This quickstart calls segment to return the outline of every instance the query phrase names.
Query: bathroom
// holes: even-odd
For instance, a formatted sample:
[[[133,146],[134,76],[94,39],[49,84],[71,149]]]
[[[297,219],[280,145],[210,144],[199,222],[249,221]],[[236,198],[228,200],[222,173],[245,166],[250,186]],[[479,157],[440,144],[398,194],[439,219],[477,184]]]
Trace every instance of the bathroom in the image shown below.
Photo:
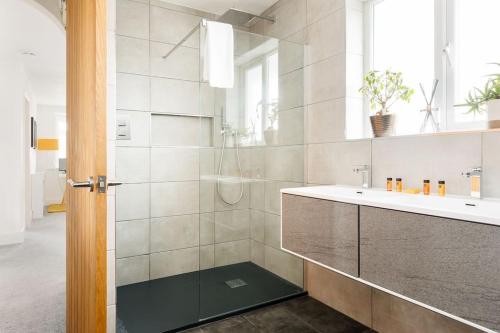
[[[289,247],[295,244],[287,239],[287,220],[312,210],[299,210],[292,214],[282,206],[282,189],[295,196],[308,196],[298,188],[327,185],[338,185],[386,190],[389,181],[401,179],[403,195],[421,198],[422,181],[429,180],[431,196],[437,196],[439,180],[446,182],[446,197],[470,198],[472,180],[466,173],[481,167],[480,198],[500,198],[500,131],[492,129],[482,113],[464,116],[466,110],[454,106],[465,102],[452,96],[454,84],[462,96],[498,68],[481,65],[500,61],[500,49],[487,39],[476,37],[482,29],[491,29],[499,5],[495,0],[481,0],[477,11],[470,10],[471,0],[455,0],[395,1],[284,0],[276,1],[118,0],[108,8],[111,27],[108,31],[108,109],[108,123],[108,150],[116,159],[108,177],[124,183],[108,193],[108,213],[116,223],[108,226],[108,331],[116,327],[116,332],[161,332],[191,329],[196,332],[285,332],[336,332],[335,327],[345,325],[353,332],[494,332],[500,329],[498,320],[464,315],[366,280]],[[370,97],[361,93],[370,69],[402,71],[401,89],[411,86],[405,93],[412,99],[394,104],[396,120],[379,137],[370,121]],[[213,54],[232,55],[229,63],[216,63],[225,73],[211,73],[206,63],[215,61],[207,50],[208,27],[213,21],[229,24],[233,46]],[[291,311],[294,305],[318,301],[328,308],[315,309],[319,318]],[[264,312],[268,309],[278,309],[282,303],[286,313],[300,318],[292,324],[289,317]],[[472,46],[485,49],[482,58],[469,51]],[[498,310],[498,283],[491,303]],[[212,74],[226,83],[216,85],[209,81]],[[314,194],[312,198],[328,199],[326,194]],[[477,71],[462,70],[468,66],[482,68]],[[496,223],[500,220],[497,212],[491,214]],[[498,255],[499,245],[489,249]],[[484,272],[500,273],[496,267]],[[272,326],[282,319],[283,327]],[[403,26],[399,32],[392,25]]]

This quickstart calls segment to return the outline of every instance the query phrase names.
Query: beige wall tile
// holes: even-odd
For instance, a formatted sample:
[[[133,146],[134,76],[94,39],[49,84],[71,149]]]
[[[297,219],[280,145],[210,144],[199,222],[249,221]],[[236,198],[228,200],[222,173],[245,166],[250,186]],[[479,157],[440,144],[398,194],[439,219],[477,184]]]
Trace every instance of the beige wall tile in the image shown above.
[[[304,29],[306,25],[306,0],[283,0],[279,1],[269,9],[265,11],[265,15],[274,16],[277,22],[273,23],[270,23],[264,20],[258,20],[255,25],[252,26],[251,31],[256,33],[263,34],[284,39],[298,31]]]
[[[114,250],[108,250],[107,253],[107,290],[107,305],[111,305],[116,304],[116,270],[115,272],[116,266],[116,258]]]
[[[117,73],[117,108],[120,109],[126,110],[149,111],[150,106],[149,95],[149,78],[146,76],[130,74]]]
[[[196,117],[177,116],[157,115],[153,115],[151,120],[152,142],[152,146],[200,146],[200,119]]]
[[[146,256],[141,256],[124,258],[116,260],[116,283],[117,287],[121,286],[145,281],[149,280],[149,256],[145,255]]]
[[[221,198],[221,194],[228,202],[233,202],[238,199],[241,189],[240,183],[236,182],[223,182],[220,188],[220,194],[216,191],[214,195],[215,204],[214,211],[240,210],[249,208],[249,197],[250,199],[249,183],[245,182],[243,184],[243,195],[241,199],[238,203],[234,204],[226,204]]]
[[[298,145],[304,143],[304,110],[305,109],[302,107],[291,109],[279,112],[278,123],[278,145]]]
[[[483,185],[484,196],[489,197],[500,197],[500,132],[491,132],[487,133],[483,133],[483,146],[482,144],[484,174]]]
[[[371,328],[372,320],[372,308],[371,304],[372,300],[372,288],[366,285],[344,276],[314,264],[306,262],[306,288],[310,296],[320,301]]]
[[[150,148],[121,147],[116,147],[116,179],[125,183],[130,183],[149,182],[150,178]]]
[[[213,212],[215,209],[215,183],[211,180],[205,181],[207,180],[200,180],[200,212],[204,213]]]
[[[198,49],[187,47],[180,47],[165,59],[163,57],[175,46],[172,44],[168,44],[155,42],[151,42],[150,54],[151,56],[151,75],[156,76],[177,79],[195,81],[199,81],[199,58],[200,54]]]
[[[149,253],[150,248],[149,244],[150,224],[149,219],[143,220],[124,221],[116,224],[116,254],[117,258],[137,256]]]
[[[151,40],[156,41],[174,44],[176,44],[194,28],[200,22],[201,17],[196,16],[154,6],[152,6],[151,9],[151,35],[150,33]],[[196,32],[193,36],[186,41],[182,46],[199,47],[199,32]]]
[[[116,36],[116,71],[124,73],[129,73],[145,75],[149,75],[149,42],[148,40],[133,38],[122,36]]]
[[[160,218],[155,218],[151,220],[151,252],[159,252],[199,246],[200,229],[199,218],[200,218],[198,214],[192,215],[184,215]]]
[[[373,184],[377,187],[385,187],[387,177],[399,177],[403,178],[404,187],[416,187],[421,188],[423,179],[430,179],[432,183],[432,192],[437,190],[437,180],[445,180],[447,184],[447,192],[451,194],[470,195],[470,187],[469,180],[460,174],[469,168],[481,165],[481,133],[468,134],[429,136],[419,136],[403,137],[377,140],[373,140]]]
[[[307,20],[308,24],[311,24],[335,11],[344,7],[344,0],[307,0]]]
[[[328,185],[335,184],[334,155],[332,147],[333,144],[313,144],[308,146],[308,154],[307,161],[308,165],[307,169],[308,173],[307,178],[307,183],[309,184]]]
[[[293,42],[284,40],[279,40],[279,46],[278,55],[279,59],[278,63],[280,76],[302,68],[304,67],[304,45],[300,43]]]
[[[199,109],[199,82],[169,79],[151,77],[151,111],[159,113],[186,114],[195,115],[200,114]]]
[[[281,214],[281,195],[280,190],[284,188],[300,187],[304,185],[301,181],[300,183],[294,182],[265,181],[265,211],[271,213],[277,214]]]
[[[191,181],[199,179],[199,149],[195,148],[151,148],[151,182],[172,181]]]
[[[215,255],[214,250],[214,246],[213,244],[211,245],[201,246],[200,249],[200,269],[208,269],[213,268],[215,263],[214,261]]]
[[[203,213],[205,214],[200,214],[200,245],[206,245],[213,244],[215,241],[215,218],[214,213]]]
[[[265,179],[283,181],[302,182],[304,179],[304,170],[303,166],[304,156],[304,148],[301,144],[296,146],[270,147],[266,148],[265,163]]]
[[[267,213],[265,215],[265,245],[273,247],[277,249],[281,249],[281,217],[278,215]]]
[[[124,0],[117,0],[116,5],[116,34],[145,39],[149,39],[149,8],[148,4],[140,3],[136,1]]]
[[[223,266],[238,263],[245,262],[250,260],[250,241],[247,239],[238,241],[215,244],[215,267]]]
[[[220,243],[241,240],[250,238],[250,212],[248,208],[243,210],[232,210],[221,212],[215,212],[215,242]]]
[[[290,109],[300,107],[304,105],[304,71],[300,69],[280,76],[279,81],[279,108],[281,111]]]
[[[346,51],[346,30],[345,26],[346,22],[345,11],[344,9],[339,9],[308,26],[307,31],[307,43],[305,46],[305,64],[308,65],[328,58]]]
[[[262,210],[251,209],[250,211],[251,235],[250,239],[263,243],[265,242],[265,214]]]
[[[337,99],[310,105],[308,105],[306,110],[307,114],[306,122],[307,132],[307,143],[321,143],[339,141],[344,140],[345,136],[346,122],[345,118],[346,114],[346,104],[345,99],[341,98],[342,99]]]
[[[142,219],[149,218],[149,191],[150,185],[146,183],[144,184],[124,184],[116,188],[116,219],[117,221]]]
[[[319,62],[318,62],[306,67],[304,71],[304,86],[305,104],[311,104],[344,97],[346,92],[345,71],[346,71],[345,56],[344,54],[340,54]]]
[[[151,217],[161,217],[177,215],[184,215],[198,213],[199,211],[199,182],[176,182],[154,183],[151,184]]]
[[[265,264],[265,246],[263,243],[253,240],[251,242],[251,261],[257,265],[264,268]]]
[[[303,260],[292,255],[282,251],[266,245],[265,248],[265,268],[270,271],[277,275],[301,287],[303,286]]]
[[[199,250],[198,246],[193,248],[182,249],[165,252],[153,253],[150,256],[151,265],[150,272],[151,279],[156,279],[176,275],[200,270],[199,269]]]

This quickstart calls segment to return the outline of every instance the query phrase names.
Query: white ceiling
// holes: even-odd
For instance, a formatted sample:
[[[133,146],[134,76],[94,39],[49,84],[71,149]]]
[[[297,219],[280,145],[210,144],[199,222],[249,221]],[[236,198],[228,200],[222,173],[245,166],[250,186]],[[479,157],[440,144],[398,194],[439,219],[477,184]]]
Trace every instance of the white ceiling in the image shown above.
[[[29,79],[32,91],[39,104],[65,105],[65,75],[66,71],[65,50],[66,46],[64,29],[48,12],[32,0],[0,0],[0,61],[10,62],[19,61],[23,63]],[[22,55],[23,52],[33,52],[36,56]]]
[[[255,14],[261,14],[265,10],[278,1],[276,0],[163,0],[171,3],[212,13],[220,15],[224,13],[227,9],[233,8],[248,12]]]

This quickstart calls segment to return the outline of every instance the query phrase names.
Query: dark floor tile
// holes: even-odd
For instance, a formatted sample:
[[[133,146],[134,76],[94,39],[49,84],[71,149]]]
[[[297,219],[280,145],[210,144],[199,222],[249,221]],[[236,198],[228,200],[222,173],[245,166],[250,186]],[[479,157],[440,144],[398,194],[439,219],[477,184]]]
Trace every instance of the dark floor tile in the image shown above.
[[[180,332],[184,333],[202,333],[204,332],[200,329],[202,328],[192,328],[194,329],[190,329],[182,331]]]
[[[275,305],[251,312],[244,315],[245,318],[262,331],[272,333],[276,332],[283,333],[318,333],[312,329],[312,328],[289,311],[284,307],[279,305]]]
[[[283,304],[284,307],[291,312],[296,315],[311,326],[317,331],[321,333],[362,333],[369,332],[369,328],[354,320],[312,298],[306,296],[304,297],[297,298]]]
[[[206,325],[201,327],[202,333],[260,333],[261,331],[254,326],[244,318],[240,316],[236,316],[228,319]]]

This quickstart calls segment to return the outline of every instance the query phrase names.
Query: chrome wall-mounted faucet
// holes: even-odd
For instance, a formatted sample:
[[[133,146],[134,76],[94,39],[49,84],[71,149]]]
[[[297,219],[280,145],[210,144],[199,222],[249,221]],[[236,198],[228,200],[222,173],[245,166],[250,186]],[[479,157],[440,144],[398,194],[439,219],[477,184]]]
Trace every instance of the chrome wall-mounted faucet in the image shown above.
[[[370,166],[368,165],[359,165],[353,167],[353,172],[357,174],[362,174],[362,188],[364,188],[366,189],[371,187],[370,172]]]
[[[470,193],[471,197],[481,199],[482,197],[482,167],[474,167],[469,170],[462,173],[462,175],[470,179]]]

